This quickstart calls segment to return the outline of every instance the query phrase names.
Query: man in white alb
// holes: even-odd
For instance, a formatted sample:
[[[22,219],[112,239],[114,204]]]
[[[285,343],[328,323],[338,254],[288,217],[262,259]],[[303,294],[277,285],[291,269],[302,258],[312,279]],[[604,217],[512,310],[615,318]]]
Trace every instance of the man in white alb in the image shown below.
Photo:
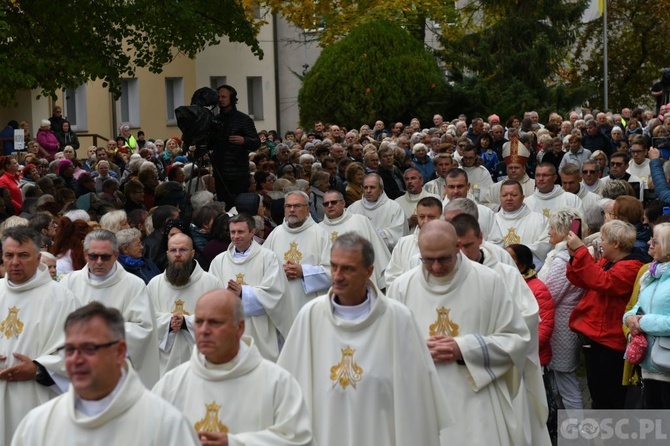
[[[420,171],[414,168],[408,168],[403,174],[406,190],[405,194],[395,199],[395,201],[403,208],[408,224],[410,232],[417,226],[416,208],[418,201],[425,197],[432,196],[437,198],[441,198],[437,195],[426,191],[423,187],[423,177]]]
[[[574,194],[567,192],[560,186],[555,184],[558,178],[555,166],[550,163],[541,163],[536,166],[535,173],[535,179],[536,189],[534,193],[524,199],[524,203],[529,207],[531,211],[539,213],[548,219],[552,210],[564,208],[572,208],[581,211],[582,207],[581,199]]]

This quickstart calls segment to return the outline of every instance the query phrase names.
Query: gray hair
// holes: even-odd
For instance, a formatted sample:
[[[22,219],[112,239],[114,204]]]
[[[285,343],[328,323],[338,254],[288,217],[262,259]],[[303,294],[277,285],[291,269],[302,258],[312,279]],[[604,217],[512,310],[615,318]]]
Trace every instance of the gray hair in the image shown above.
[[[104,229],[99,229],[91,232],[87,234],[84,240],[84,250],[88,250],[90,246],[91,241],[95,240],[98,241],[108,241],[112,244],[112,249],[114,252],[118,252],[118,242],[116,237],[114,233],[108,230]]]
[[[620,180],[607,180],[604,185],[602,190],[602,194],[603,198],[615,199],[620,196],[624,196],[628,194],[628,190],[624,181]]]
[[[214,194],[206,190],[199,190],[192,195],[190,200],[194,211],[198,210],[202,208],[210,203],[214,201]]]
[[[583,220],[581,212],[573,208],[560,208],[551,212],[549,220],[550,226],[559,234],[564,238],[565,238],[570,230],[571,224],[574,219],[578,218]]]
[[[1,240],[3,244],[8,238],[10,238],[16,241],[20,244],[31,242],[34,244],[36,250],[40,252],[41,240],[41,234],[34,229],[30,227],[26,226],[17,226],[8,228],[3,231]]]
[[[122,220],[127,220],[127,213],[123,210],[114,210],[116,211],[111,211],[103,215],[100,219],[100,224],[102,229],[106,229],[114,233],[119,231]]]
[[[312,174],[311,179],[311,183],[314,187],[318,187],[324,183],[329,183],[330,179],[330,175],[328,172],[322,171],[317,171]]]
[[[125,322],[123,317],[119,310],[111,307],[107,307],[97,301],[93,301],[88,304],[81,307],[68,315],[64,325],[65,332],[72,325],[83,322],[88,322],[95,318],[99,318],[104,321],[108,329],[110,337],[114,340],[125,340]]]
[[[337,237],[332,246],[331,251],[337,249],[341,249],[349,251],[361,251],[363,266],[366,268],[374,264],[375,256],[374,249],[370,241],[354,232],[348,232]]]
[[[123,251],[126,247],[130,245],[135,238],[141,238],[141,233],[138,229],[134,228],[128,228],[130,229],[125,229],[118,232],[116,234],[117,243],[119,250]]]
[[[602,225],[600,232],[607,238],[609,242],[615,243],[619,242],[619,250],[626,253],[632,252],[636,237],[636,232],[635,228],[632,224],[624,222],[620,220],[613,220]]]
[[[584,223],[588,230],[589,234],[594,234],[600,231],[600,229],[604,222],[604,215],[605,213],[604,208],[599,202],[591,206],[585,207],[584,212]]]
[[[464,213],[472,216],[479,220],[479,214],[478,210],[477,205],[473,200],[466,198],[458,198],[449,201],[445,206],[444,204],[443,213],[445,213],[448,211],[460,211]]]
[[[378,174],[374,173],[370,173],[366,175],[365,174],[365,178],[372,177],[377,179],[379,185],[382,190],[384,189],[384,183],[382,177]]]
[[[91,221],[89,213],[84,210],[79,209],[75,209],[75,210],[68,211],[64,216],[69,218],[72,221],[81,220],[87,222]]]
[[[309,204],[309,197],[306,193],[301,190],[292,190],[287,193],[285,198],[287,199],[290,196],[296,195],[299,196],[304,199],[306,204]]]

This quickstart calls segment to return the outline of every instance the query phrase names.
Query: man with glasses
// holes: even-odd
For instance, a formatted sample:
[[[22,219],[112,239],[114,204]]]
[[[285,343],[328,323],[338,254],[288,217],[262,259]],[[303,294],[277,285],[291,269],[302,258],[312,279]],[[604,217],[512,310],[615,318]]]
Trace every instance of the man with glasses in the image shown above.
[[[627,172],[634,176],[637,176],[642,182],[643,188],[647,189],[647,182],[650,178],[650,160],[647,156],[648,152],[647,144],[643,136],[637,135],[632,138],[630,151],[633,162],[629,164]]]
[[[391,255],[385,243],[369,219],[361,215],[353,213],[346,209],[344,197],[339,191],[331,190],[325,193],[323,205],[325,210],[324,219],[319,224],[330,236],[332,242],[340,235],[349,232],[355,232],[370,241],[375,251],[374,273],[372,279],[380,289],[386,288],[384,277],[385,270],[391,258]]]
[[[220,280],[229,291],[242,302],[245,325],[244,333],[254,339],[254,344],[265,359],[276,362],[282,341],[287,337],[292,322],[298,312],[289,296],[284,294],[288,284],[280,262],[275,253],[260,245],[254,240],[255,228],[254,217],[243,213],[235,216],[229,221],[229,228],[231,243],[227,250],[215,257],[211,262],[209,272]]]
[[[575,195],[581,199],[583,208],[586,209],[597,204],[602,197],[592,192],[588,191],[582,182],[582,177],[580,168],[576,164],[568,163],[560,170],[561,186],[565,191]]]
[[[610,168],[610,174],[602,179],[604,183],[610,180],[622,180],[628,182],[639,194],[640,198],[642,197],[643,189],[642,180],[638,177],[628,172],[630,158],[628,154],[619,152],[611,154],[609,166]]]
[[[561,186],[555,184],[558,177],[556,170],[553,164],[547,163],[541,163],[536,166],[535,173],[535,180],[536,190],[531,196],[526,197],[524,201],[531,211],[539,213],[548,219],[552,210],[563,208],[572,208],[581,211],[583,207],[581,200],[575,195],[571,193],[567,193]]]
[[[285,196],[284,215],[284,220],[282,224],[274,229],[262,245],[274,252],[281,261],[284,273],[288,281],[287,294],[293,301],[297,310],[330,286],[329,265],[328,253],[331,245],[329,234],[311,218],[309,206],[309,197],[303,191],[291,191]]]
[[[55,395],[49,388],[57,380],[62,384],[61,391],[68,387],[64,376],[58,379],[58,373],[62,374],[62,360],[52,354],[63,342],[62,327],[68,314],[76,309],[80,303],[71,293],[52,280],[47,267],[40,262],[40,248],[41,238],[38,232],[28,227],[5,228],[2,237],[2,249],[3,265],[6,272],[5,280],[0,281],[0,394],[2,398],[0,405],[0,443],[8,445],[16,428],[23,417],[33,408],[46,402]]]
[[[194,341],[194,335],[193,314],[197,298],[206,292],[215,289],[224,287],[221,281],[215,276],[203,270],[194,258],[195,252],[191,238],[184,234],[178,233],[169,238],[167,253],[167,267],[164,273],[154,277],[147,286],[148,299],[152,304],[155,314],[160,372],[161,376],[189,359]]]
[[[19,426],[11,444],[15,446],[57,444],[131,444],[154,445],[177,444],[192,445],[199,444],[195,431],[184,415],[171,405],[149,391],[136,373],[127,356],[128,349],[124,319],[118,310],[106,307],[98,302],[93,302],[70,314],[65,322],[65,342],[61,349],[65,359],[65,367],[72,383],[67,393],[31,411]]]
[[[426,223],[419,234],[419,244],[421,265],[409,271],[393,282],[387,293],[390,298],[398,300],[409,307],[436,366],[438,377],[447,394],[452,406],[459,408],[454,412],[455,423],[444,430],[442,435],[455,444],[517,444],[521,428],[511,404],[517,386],[530,348],[531,335],[502,278],[486,266],[468,260],[460,251],[462,245],[452,224],[437,220]]]
[[[74,272],[63,278],[60,284],[85,303],[96,301],[121,311],[126,321],[125,328],[128,344],[129,358],[145,386],[152,387],[159,379],[158,348],[155,328],[154,317],[144,281],[138,277],[127,272],[117,260],[119,255],[117,237],[110,231],[101,229],[89,233],[84,240],[84,255],[88,264],[82,269]]]
[[[581,171],[582,175],[582,184],[584,185],[585,189],[602,197],[602,192],[604,184],[600,177],[601,173],[600,167],[595,160],[588,160],[583,163]]]

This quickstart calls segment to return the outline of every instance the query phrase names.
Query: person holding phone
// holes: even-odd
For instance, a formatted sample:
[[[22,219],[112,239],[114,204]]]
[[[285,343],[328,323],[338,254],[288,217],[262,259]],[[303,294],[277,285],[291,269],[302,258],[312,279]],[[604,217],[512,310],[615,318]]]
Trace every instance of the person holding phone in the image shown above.
[[[552,297],[555,309],[554,328],[551,337],[552,359],[549,367],[554,371],[556,387],[565,408],[569,410],[578,410],[583,409],[583,400],[576,371],[579,367],[580,361],[581,345],[577,334],[569,328],[569,322],[570,316],[580,300],[585,295],[585,290],[571,283],[566,276],[567,266],[570,260],[566,241],[570,230],[581,239],[581,215],[576,209],[564,208],[553,212],[550,216],[549,221],[550,227],[549,232],[550,242],[556,247],[547,255],[546,262],[538,273],[538,277],[547,287]]]
[[[632,292],[637,274],[644,263],[642,255],[633,249],[637,233],[632,225],[619,220],[612,220],[601,227],[602,258],[596,263],[584,243],[574,232],[570,231],[566,238],[568,253],[571,258],[566,268],[566,276],[570,283],[587,291],[570,315],[569,328],[579,335],[585,359],[588,386],[592,399],[592,409],[624,409],[627,388],[622,383],[624,361],[623,354],[626,348],[626,340],[621,328],[621,321],[628,301]]]

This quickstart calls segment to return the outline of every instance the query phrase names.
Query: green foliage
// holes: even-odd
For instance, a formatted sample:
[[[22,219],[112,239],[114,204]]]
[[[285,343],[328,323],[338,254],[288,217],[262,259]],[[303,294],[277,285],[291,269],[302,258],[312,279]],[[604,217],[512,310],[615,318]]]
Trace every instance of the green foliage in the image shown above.
[[[588,87],[575,85],[571,91],[566,90],[567,61],[574,42],[577,28],[587,0],[474,0],[460,10],[460,21],[456,26],[446,29],[441,40],[444,49],[440,53],[454,80],[454,90],[450,102],[458,111],[449,109],[445,114],[451,117],[464,110],[468,116],[497,114],[504,118],[512,114],[518,115],[532,109],[545,114],[551,110],[566,110],[580,103],[588,94]]]
[[[398,24],[383,20],[368,23],[352,30],[350,34],[335,44],[324,49],[314,66],[305,76],[302,88],[299,93],[300,121],[307,126],[317,120],[336,123],[352,128],[366,122],[372,124],[377,118],[389,122],[400,120],[407,123],[414,116],[429,122],[437,101],[444,97],[447,87],[443,74],[430,52]]]
[[[653,105],[655,101],[650,95],[650,87],[661,78],[660,69],[670,66],[670,52],[666,50],[667,44],[665,33],[661,31],[670,29],[670,0],[618,0],[608,2],[608,91],[608,108],[619,110],[624,107],[633,107],[639,104]],[[583,68],[574,79],[573,85],[588,83],[594,84],[590,105],[597,108],[603,108],[603,20],[598,19],[584,25],[579,34],[575,63]]]
[[[263,55],[256,38],[259,24],[249,20],[251,12],[235,0],[130,0],[71,0],[64,2],[54,2],[39,0],[4,0],[0,13],[0,93],[0,103],[7,104],[12,101],[16,91],[40,88],[44,94],[53,95],[64,86],[75,87],[89,80],[102,79],[115,95],[120,95],[120,82],[122,77],[132,77],[138,66],[157,73],[180,53],[192,58],[208,45],[218,43],[221,36],[227,36],[231,41],[246,43],[259,58]]]

